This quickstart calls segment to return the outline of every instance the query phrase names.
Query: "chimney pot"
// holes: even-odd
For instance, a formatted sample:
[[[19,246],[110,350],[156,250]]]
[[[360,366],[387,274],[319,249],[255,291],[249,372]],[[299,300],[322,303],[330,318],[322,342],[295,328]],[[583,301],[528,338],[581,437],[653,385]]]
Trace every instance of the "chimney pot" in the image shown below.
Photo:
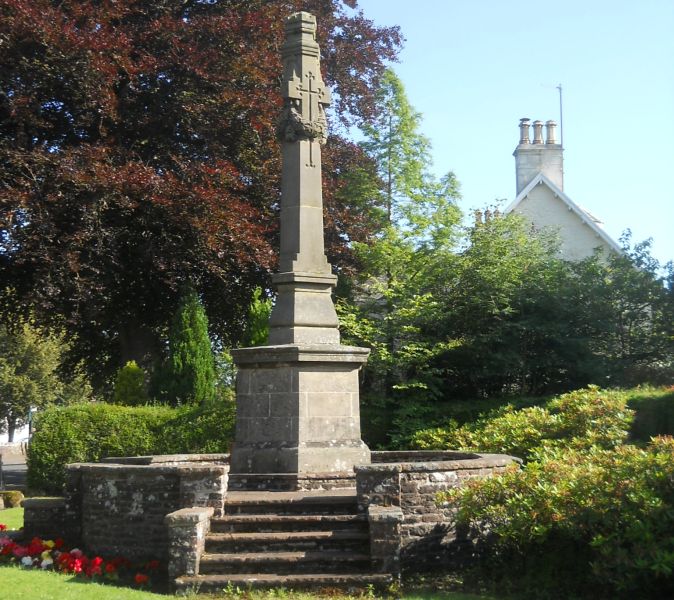
[[[533,122],[534,131],[534,135],[533,144],[543,144],[542,131],[543,125],[543,121],[537,120]]]
[[[530,142],[529,136],[530,118],[521,118],[519,126],[520,128],[520,137],[519,144],[529,144]]]
[[[556,144],[555,132],[557,124],[554,120],[549,120],[545,123],[546,129],[546,144]]]

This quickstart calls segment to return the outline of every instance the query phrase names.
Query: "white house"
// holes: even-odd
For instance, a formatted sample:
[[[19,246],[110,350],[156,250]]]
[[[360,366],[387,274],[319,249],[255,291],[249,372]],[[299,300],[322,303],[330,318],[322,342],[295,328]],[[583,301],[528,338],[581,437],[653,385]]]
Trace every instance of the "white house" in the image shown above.
[[[505,213],[514,212],[520,214],[527,218],[536,229],[550,228],[557,231],[560,239],[560,256],[566,260],[581,260],[591,255],[599,247],[607,257],[611,252],[621,252],[619,245],[604,231],[599,220],[568,197],[563,190],[563,145],[556,143],[555,134],[556,123],[552,121],[545,122],[546,140],[543,140],[543,122],[538,120],[533,122],[533,141],[530,140],[530,120],[525,118],[520,120],[520,141],[513,154],[516,162],[516,199],[505,209]]]

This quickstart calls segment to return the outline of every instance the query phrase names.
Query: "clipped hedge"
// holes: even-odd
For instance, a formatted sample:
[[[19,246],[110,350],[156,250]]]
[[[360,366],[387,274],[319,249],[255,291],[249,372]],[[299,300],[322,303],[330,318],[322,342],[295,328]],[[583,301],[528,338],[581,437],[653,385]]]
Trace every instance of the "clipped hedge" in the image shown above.
[[[90,403],[48,409],[36,417],[35,431],[28,449],[28,485],[32,488],[55,494],[61,493],[65,477],[65,464],[77,462],[94,462],[106,457],[157,454],[212,452],[227,452],[233,436],[234,416],[234,403],[225,403],[206,406],[173,408],[165,406],[128,407],[99,403]]]

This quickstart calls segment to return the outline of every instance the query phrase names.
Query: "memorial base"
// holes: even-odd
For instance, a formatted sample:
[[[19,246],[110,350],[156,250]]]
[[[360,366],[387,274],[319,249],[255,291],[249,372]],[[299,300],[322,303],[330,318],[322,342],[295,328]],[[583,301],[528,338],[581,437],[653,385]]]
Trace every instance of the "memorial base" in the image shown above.
[[[370,452],[360,436],[358,371],[369,355],[368,349],[336,345],[318,344],[313,346],[285,345],[238,349],[232,352],[238,371],[236,433],[231,459],[231,472],[243,474],[267,473],[324,473],[352,471],[355,465],[370,464]]]

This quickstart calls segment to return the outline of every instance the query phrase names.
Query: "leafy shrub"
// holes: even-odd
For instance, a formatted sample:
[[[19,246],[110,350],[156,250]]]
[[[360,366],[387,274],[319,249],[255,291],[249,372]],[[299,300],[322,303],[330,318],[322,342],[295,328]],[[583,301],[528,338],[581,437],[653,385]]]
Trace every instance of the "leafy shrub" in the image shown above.
[[[113,398],[113,403],[128,406],[141,406],[149,403],[149,398],[145,388],[145,374],[142,368],[139,367],[136,362],[132,360],[127,362],[117,373],[114,387]]]
[[[636,414],[630,430],[630,438],[636,441],[647,442],[652,437],[660,435],[674,435],[674,386],[667,388],[640,387],[629,392],[628,406],[634,410]]]
[[[162,406],[129,407],[104,404],[86,404],[46,410],[38,415],[35,432],[28,450],[28,482],[31,487],[51,493],[60,493],[65,477],[65,465],[69,463],[97,461],[104,457],[193,452],[226,452],[232,439],[234,407],[231,403],[202,407],[185,407],[178,409]]]
[[[596,445],[606,448],[614,447],[626,439],[633,413],[626,405],[626,396],[623,392],[601,390],[593,385],[585,389],[565,394],[549,402],[545,407],[535,406],[515,410],[512,406],[505,406],[479,418],[476,422],[459,425],[453,420],[444,428],[420,430],[412,438],[412,446],[422,449],[452,449],[472,451],[508,453],[528,460],[543,448],[565,447],[588,448]]]
[[[629,445],[608,449],[552,449],[545,451],[521,470],[514,469],[499,477],[471,481],[465,488],[446,493],[442,500],[458,503],[458,525],[472,528],[484,553],[482,575],[496,582],[501,590],[517,590],[518,595],[537,599],[577,597],[608,598],[659,598],[674,597],[674,469],[674,439],[661,436],[644,449]]]

